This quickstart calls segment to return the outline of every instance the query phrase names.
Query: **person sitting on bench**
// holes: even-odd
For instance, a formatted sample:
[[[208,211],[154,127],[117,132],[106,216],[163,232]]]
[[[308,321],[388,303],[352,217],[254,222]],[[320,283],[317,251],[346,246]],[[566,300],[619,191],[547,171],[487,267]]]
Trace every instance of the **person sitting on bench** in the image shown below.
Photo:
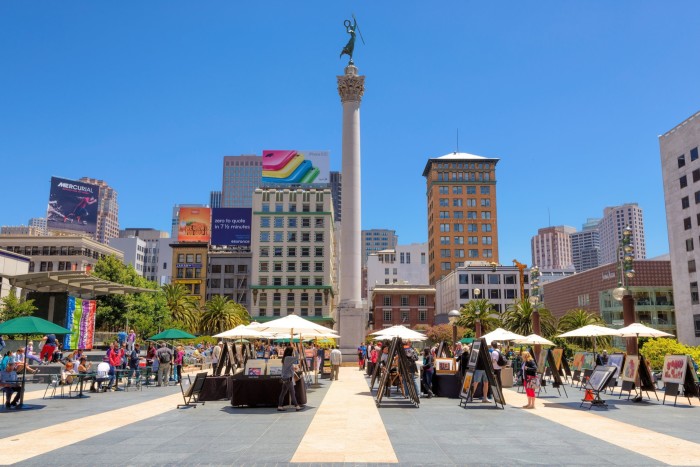
[[[17,375],[14,362],[8,362],[4,371],[0,372],[0,386],[6,394],[5,399],[5,405],[7,409],[17,406],[21,395],[22,387]],[[12,399],[12,393],[16,393],[14,399]]]

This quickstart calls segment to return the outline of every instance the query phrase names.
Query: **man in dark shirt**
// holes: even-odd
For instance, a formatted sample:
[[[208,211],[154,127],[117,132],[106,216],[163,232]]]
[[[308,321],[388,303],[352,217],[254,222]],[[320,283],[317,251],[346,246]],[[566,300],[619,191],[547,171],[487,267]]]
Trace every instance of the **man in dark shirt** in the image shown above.
[[[18,381],[18,377],[15,371],[15,366],[14,362],[8,362],[4,371],[0,372],[0,386],[2,386],[2,390],[6,393],[5,399],[5,403],[7,410],[11,407],[16,407],[20,398],[21,392],[21,386]],[[12,392],[17,393],[12,401],[11,400]]]

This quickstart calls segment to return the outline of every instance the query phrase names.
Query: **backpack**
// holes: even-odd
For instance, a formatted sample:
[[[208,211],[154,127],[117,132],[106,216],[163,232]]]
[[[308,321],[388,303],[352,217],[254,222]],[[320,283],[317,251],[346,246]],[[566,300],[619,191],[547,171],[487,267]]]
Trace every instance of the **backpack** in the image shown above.
[[[502,352],[497,350],[498,353],[497,364],[502,367],[507,365],[508,361],[507,360],[504,356]]]
[[[164,364],[169,363],[170,363],[171,359],[171,355],[169,351],[165,351],[161,352],[158,352],[158,356],[159,362]]]

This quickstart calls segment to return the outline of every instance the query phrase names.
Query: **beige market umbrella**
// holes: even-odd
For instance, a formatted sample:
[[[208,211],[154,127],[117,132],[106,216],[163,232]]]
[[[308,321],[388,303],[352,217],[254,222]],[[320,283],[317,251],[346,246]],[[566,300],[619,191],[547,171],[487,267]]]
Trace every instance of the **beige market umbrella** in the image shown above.
[[[621,337],[619,330],[597,325],[587,325],[580,328],[561,334],[556,337],[588,337],[611,336],[617,336]],[[594,353],[597,353],[596,340],[593,338],[594,349]]]
[[[416,340],[424,340],[428,338],[425,335],[419,332],[410,329],[402,325],[396,325],[391,327],[380,330],[370,334],[377,337],[374,338],[379,340],[384,339],[390,339],[394,337],[399,337],[403,339]]]
[[[621,337],[635,337],[637,340],[637,349],[638,347],[638,341],[639,337],[674,337],[672,334],[659,330],[646,326],[640,323],[634,323],[630,325],[617,330],[620,334]]]
[[[520,339],[516,339],[513,341],[517,344],[540,345],[555,345],[553,342],[547,339],[536,334],[532,334]]]
[[[276,334],[288,334],[291,338],[295,334],[303,334],[304,336],[313,337],[317,335],[324,335],[332,331],[328,328],[317,324],[296,315],[289,315],[284,317],[264,323],[255,327],[255,330]]]
[[[493,341],[511,341],[524,338],[525,336],[520,335],[504,329],[500,327],[482,336],[482,338],[486,339],[487,344],[489,344]]]
[[[269,337],[269,335],[260,331],[252,329],[245,325],[239,325],[234,328],[212,336],[212,337],[223,338],[237,339],[250,338],[265,338]]]

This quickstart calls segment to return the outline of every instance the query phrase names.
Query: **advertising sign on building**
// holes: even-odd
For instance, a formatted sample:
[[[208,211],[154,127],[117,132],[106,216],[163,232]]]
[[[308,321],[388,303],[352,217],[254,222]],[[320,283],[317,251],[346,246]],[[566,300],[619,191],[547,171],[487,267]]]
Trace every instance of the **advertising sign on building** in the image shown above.
[[[99,186],[82,182],[52,177],[51,182],[50,195],[47,212],[47,229],[77,231],[94,235],[97,230],[97,222],[99,191]]]
[[[251,224],[252,210],[249,208],[214,208],[212,211],[212,233],[211,244],[223,246],[249,246],[251,242]]]
[[[269,150],[264,150],[262,155],[263,163],[262,184],[267,185],[324,185],[330,183],[330,157],[328,151]]]
[[[179,207],[179,213],[178,236],[178,242],[209,242],[211,234],[211,209],[200,207]]]

